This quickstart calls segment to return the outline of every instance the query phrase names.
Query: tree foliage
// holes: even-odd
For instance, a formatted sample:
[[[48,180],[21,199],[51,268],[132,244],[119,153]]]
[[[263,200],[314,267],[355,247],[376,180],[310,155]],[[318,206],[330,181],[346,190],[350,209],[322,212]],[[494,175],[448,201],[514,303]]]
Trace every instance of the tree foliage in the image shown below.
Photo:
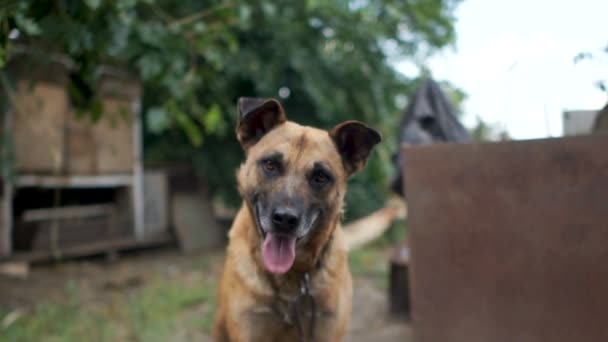
[[[588,60],[594,59],[598,58],[597,54],[589,52],[579,52],[573,59],[574,64],[577,64],[583,61]],[[608,79],[602,78],[604,79],[599,79],[595,81],[594,85],[601,91],[608,94]],[[603,54],[608,54],[608,44],[603,50]]]
[[[395,71],[389,61],[395,56],[421,63],[435,51],[451,43],[455,38],[453,12],[460,0],[394,1],[390,0],[278,1],[254,0],[86,0],[26,1],[0,0],[1,32],[0,61],[8,61],[20,45],[34,46],[45,54],[57,53],[69,56],[77,64],[71,77],[73,102],[79,107],[91,107],[95,100],[95,72],[98,65],[107,64],[124,67],[139,77],[144,87],[144,102],[146,160],[150,163],[191,160],[207,183],[211,192],[233,202],[236,198],[233,171],[243,156],[233,136],[236,99],[240,96],[280,97],[290,118],[303,123],[328,128],[349,118],[366,121],[379,129],[385,135],[385,143],[374,153],[367,169],[353,180],[348,200],[354,215],[362,214],[381,203],[385,192],[385,181],[392,171],[390,157],[396,146],[395,134],[403,107],[399,99],[411,93],[414,83]]]

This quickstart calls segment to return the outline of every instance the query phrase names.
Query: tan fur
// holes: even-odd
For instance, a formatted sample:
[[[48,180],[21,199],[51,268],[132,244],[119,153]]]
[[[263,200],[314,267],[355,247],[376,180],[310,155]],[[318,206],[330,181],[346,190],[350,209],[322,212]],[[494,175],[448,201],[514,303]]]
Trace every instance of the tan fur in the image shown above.
[[[340,221],[340,213],[345,192],[348,173],[328,131],[299,125],[288,121],[278,125],[254,144],[246,147],[247,158],[237,172],[239,191],[244,196],[257,187],[272,186],[294,189],[308,196],[316,196],[304,186],[297,187],[297,177],[287,176],[280,183],[267,185],[256,170],[257,160],[265,153],[273,151],[282,153],[292,175],[301,175],[317,160],[327,164],[335,176],[335,185],[322,195],[332,203],[327,214],[330,219],[305,242],[297,247],[294,265],[286,274],[278,276],[266,272],[261,259],[261,240],[251,206],[245,201],[236,216],[229,234],[229,243],[224,267],[218,290],[217,308],[213,333],[216,341],[242,342],[247,341],[298,341],[298,332],[294,326],[287,325],[271,308],[276,305],[280,306],[296,298],[299,292],[303,274],[309,271],[311,275],[311,290],[315,298],[320,316],[317,320],[315,332],[315,341],[341,341],[347,330],[351,312],[352,280],[348,265],[347,248]]]
[[[385,233],[396,219],[404,220],[407,216],[407,207],[404,200],[395,196],[391,201],[389,205],[367,216],[350,223],[344,227],[345,231],[345,241],[350,251],[357,249],[377,239]]]

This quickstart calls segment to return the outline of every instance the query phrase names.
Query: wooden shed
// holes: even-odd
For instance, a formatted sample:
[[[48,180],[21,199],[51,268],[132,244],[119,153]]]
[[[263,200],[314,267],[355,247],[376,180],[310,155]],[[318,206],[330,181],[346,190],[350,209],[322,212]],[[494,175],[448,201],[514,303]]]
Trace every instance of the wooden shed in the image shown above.
[[[98,68],[97,75],[96,95],[103,108],[103,115],[97,120],[93,120],[91,115],[80,113],[72,106],[68,95],[70,63],[65,60],[55,60],[43,63],[25,57],[16,59],[7,68],[12,81],[3,83],[3,89],[6,94],[0,114],[2,118],[3,182],[0,233],[0,259],[32,260],[107,252],[129,247],[158,243],[168,239],[167,223],[161,220],[162,230],[156,223],[150,231],[146,230],[145,202],[140,113],[141,86],[136,78],[121,70],[108,67]],[[151,201],[162,208],[148,208],[149,212],[166,210],[163,203]],[[154,182],[162,192],[165,186],[156,174]]]

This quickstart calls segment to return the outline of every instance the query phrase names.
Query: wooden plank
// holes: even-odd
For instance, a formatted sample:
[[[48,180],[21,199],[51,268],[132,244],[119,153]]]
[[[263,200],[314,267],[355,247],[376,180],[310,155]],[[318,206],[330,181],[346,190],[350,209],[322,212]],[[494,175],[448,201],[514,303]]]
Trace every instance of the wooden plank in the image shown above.
[[[25,279],[28,277],[30,268],[28,262],[16,262],[10,261],[8,262],[0,262],[0,274],[12,278]]]
[[[479,144],[443,144],[403,149],[406,190],[410,212],[408,224],[411,253],[411,283],[413,327],[418,342],[452,341],[532,342],[541,341],[564,342],[578,341],[595,342],[608,341],[606,314],[608,307],[608,155],[608,135],[598,134],[593,136]]]
[[[393,253],[390,260],[389,295],[390,310],[392,315],[399,316],[409,317],[411,312],[410,297],[409,257],[409,249],[405,243],[401,246],[398,246]]]
[[[170,234],[164,234],[140,240],[133,238],[111,239],[103,240],[85,244],[81,244],[65,248],[61,250],[61,258],[68,258],[79,257],[100,254],[110,250],[122,250],[136,248],[152,247],[170,243],[174,240]],[[43,261],[53,259],[54,255],[52,251],[48,250],[44,251],[24,252],[15,253],[11,258],[4,258],[0,257],[0,260],[5,260],[31,262]]]
[[[134,119],[132,127],[133,131],[133,183],[133,189],[132,193],[133,197],[133,203],[135,234],[136,238],[141,239],[145,238],[145,210],[143,182],[144,182],[143,151],[143,142],[141,122],[141,105],[140,98],[138,97],[132,101],[132,110],[134,114]]]
[[[82,175],[62,176],[25,175],[20,175],[16,176],[16,184],[20,187],[31,187],[54,188],[62,187],[71,188],[113,187],[131,186],[133,183],[133,176],[130,174],[117,174],[115,175],[109,175],[87,176]]]
[[[88,175],[97,174],[98,168],[97,160],[96,156],[97,142],[92,132],[94,125],[88,113],[82,117],[77,117],[75,113],[72,111],[67,114],[66,123],[67,128],[66,131],[66,167],[68,175]]]
[[[0,225],[0,257],[5,256],[10,256],[12,252],[12,236],[13,220],[12,213],[13,209],[12,202],[13,190],[13,186],[7,182],[5,182],[3,188],[3,197],[1,203],[2,205],[0,209],[1,211],[0,216],[1,220]]]
[[[134,132],[132,127],[134,118],[134,114],[131,109],[129,100],[110,98],[104,98],[103,102],[104,116],[91,129],[91,136],[95,141],[95,152],[93,156],[96,166],[96,172],[100,174],[132,172],[134,160],[133,137]]]
[[[65,116],[69,111],[69,103],[65,89],[61,83],[36,82],[32,87],[31,80],[18,80],[14,101],[15,111],[15,117],[12,127],[16,161],[15,169],[19,172],[42,173],[61,173],[65,168],[64,151]]]
[[[227,232],[215,219],[210,201],[204,195],[195,193],[196,194],[174,193],[171,199],[171,206],[173,223],[181,250],[187,253],[192,252],[212,249],[222,245],[227,237]]]
[[[154,171],[146,170],[144,177],[144,202],[145,206],[144,210],[145,216],[145,235],[154,234],[167,231],[169,226],[169,216],[168,209],[169,205],[168,188],[168,183],[165,171]]]
[[[52,208],[34,209],[30,209],[23,212],[22,219],[25,222],[33,222],[38,221],[62,219],[81,218],[103,216],[110,215],[111,212],[115,210],[115,206],[112,204],[101,204],[99,205],[71,206]]]
[[[0,242],[0,257],[5,256],[10,256],[12,252],[13,207],[13,194],[14,188],[11,180],[14,170],[13,165],[5,165],[2,169],[2,205],[0,209]],[[0,75],[1,79],[2,87],[8,101],[8,106],[9,110],[3,113],[2,124],[2,141],[9,144],[0,146],[2,153],[1,158],[12,162],[14,155],[14,150],[11,144],[13,140],[12,130],[14,121],[15,106],[14,101],[14,95],[6,76],[3,71]]]
[[[39,221],[35,223],[30,223],[30,228],[36,228],[36,232],[33,237],[32,244],[30,249],[20,249],[20,251],[44,251],[49,250],[54,252],[58,256],[62,255],[64,249],[110,238],[108,235],[109,215],[92,217],[57,220],[51,220]],[[28,224],[19,224],[18,229],[25,228]],[[133,235],[122,235],[114,237],[129,237]]]
[[[120,228],[119,231],[123,234],[128,234],[133,237],[134,233],[133,226],[134,228],[133,208],[133,197],[132,195],[133,189],[132,185],[131,187],[125,187],[116,189],[114,196],[114,203],[116,207],[116,219],[117,223]]]
[[[0,197],[0,256],[5,254],[5,249],[7,248],[6,243],[6,235],[4,227],[5,223],[4,222],[4,217],[6,216],[4,213],[4,201],[2,197]]]

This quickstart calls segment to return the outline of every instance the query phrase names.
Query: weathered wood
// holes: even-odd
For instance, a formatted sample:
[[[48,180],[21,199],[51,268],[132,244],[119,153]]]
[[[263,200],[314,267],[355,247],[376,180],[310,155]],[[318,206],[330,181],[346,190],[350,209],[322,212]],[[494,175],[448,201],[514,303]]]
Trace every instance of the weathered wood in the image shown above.
[[[98,169],[97,158],[96,159],[98,142],[92,131],[94,126],[88,114],[78,118],[72,110],[66,116],[66,125],[67,127],[65,136],[66,142],[66,175],[92,175],[97,173]]]
[[[133,210],[133,198],[132,194],[133,188],[131,187],[122,187],[115,190],[114,198],[114,202],[116,210],[116,216],[115,218],[120,231],[128,231],[132,238],[135,234],[133,229],[134,225]]]
[[[156,234],[168,231],[169,221],[169,216],[168,209],[169,205],[168,190],[168,184],[166,174],[162,171],[154,171],[146,170],[144,177],[144,183],[145,229],[145,236],[149,236],[151,234]]]
[[[1,205],[0,210],[0,257],[5,256],[9,256],[12,252],[13,207],[13,193],[12,174],[14,171],[14,165],[2,165],[1,186],[2,184],[2,196],[0,200]],[[13,139],[12,132],[15,108],[14,102],[14,95],[7,78],[3,71],[0,70],[1,84],[4,93],[8,103],[4,106],[9,108],[2,116],[2,141],[5,143]],[[8,160],[3,162],[10,162],[15,153],[12,145],[7,146],[3,144],[0,145],[1,157]]]
[[[115,209],[114,204],[100,204],[96,205],[70,206],[53,208],[31,209],[24,211],[22,215],[22,220],[25,222],[31,222],[49,220],[79,218],[103,216],[109,216]]]
[[[100,254],[113,250],[124,250],[134,248],[151,247],[171,243],[173,240],[169,234],[165,234],[142,240],[138,240],[134,238],[127,238],[100,240],[95,242],[76,245],[61,250],[61,258],[79,257]],[[10,259],[13,261],[19,261],[32,262],[43,261],[51,259],[55,256],[50,250],[43,250],[45,251],[23,252],[15,253]],[[7,259],[0,257],[0,260]]]
[[[107,239],[114,239],[119,237],[120,226],[119,215],[119,210],[114,205],[109,213],[108,217],[107,228]],[[110,248],[106,253],[106,260],[110,263],[118,261],[119,257],[119,251],[115,248]]]
[[[410,288],[409,265],[409,249],[405,244],[396,248],[390,260],[390,274],[389,299],[391,315],[409,317],[411,309],[410,304]]]
[[[6,256],[10,256],[12,252],[12,237],[13,220],[12,213],[13,209],[12,202],[13,189],[12,184],[4,183],[3,190],[3,196],[1,201],[0,216],[1,221],[0,224],[0,257]]]
[[[4,217],[6,216],[4,213],[4,201],[2,197],[0,197],[0,255],[4,255],[5,248],[7,248],[6,243],[5,230],[4,225],[5,225],[4,221]],[[1,183],[0,181],[0,185],[1,187]]]
[[[133,131],[132,138],[133,136],[133,156],[134,160],[133,167],[133,181],[132,185],[134,225],[135,233],[136,238],[141,239],[145,238],[145,220],[144,197],[144,189],[143,191],[144,181],[143,152],[143,142],[141,122],[141,105],[140,98],[138,97],[132,101],[132,111],[135,117],[132,127]]]
[[[69,111],[69,104],[65,88],[60,84],[38,82],[33,84],[28,80],[18,80],[14,101],[15,118],[12,125],[13,143],[15,151],[15,169],[19,172],[44,173],[62,173],[65,167],[64,140],[66,115]]]
[[[68,114],[67,119],[68,132],[66,136],[68,148],[67,164],[69,174],[100,174],[132,172],[135,158],[133,148],[134,139],[133,120],[138,118],[133,111],[132,101],[139,101],[139,84],[131,79],[105,76],[97,83],[98,92],[104,113],[98,121],[93,122],[88,114],[83,117],[77,117],[75,113]],[[113,85],[114,89],[110,90],[108,84]]]
[[[41,64],[31,61],[26,54],[7,67],[17,80],[14,111],[17,118],[4,128],[15,136],[17,170],[14,187],[65,188],[116,188],[117,192],[127,189],[130,196],[128,202],[120,201],[124,209],[108,214],[111,222],[107,234],[119,236],[124,235],[124,227],[131,227],[130,236],[144,237],[144,221],[142,143],[140,116],[141,85],[133,76],[120,70],[106,67],[98,69],[99,81],[96,94],[103,105],[104,115],[95,124],[88,115],[78,119],[70,105],[67,94],[68,68],[60,63]],[[85,220],[102,213],[91,209],[57,208],[52,210],[44,209],[26,210],[19,224],[33,226],[36,231],[53,219],[62,227],[74,228],[71,221]],[[3,202],[3,222],[0,226],[0,256],[10,256],[12,240],[11,226],[5,222],[12,222],[12,186],[5,187],[10,193],[8,200]],[[64,234],[65,242],[69,242],[83,236],[72,233]],[[45,244],[49,241],[48,236],[37,236],[34,242]],[[83,229],[85,235],[95,240],[99,237],[91,235],[97,229]],[[40,229],[41,234],[48,234],[49,229]],[[54,233],[51,240],[55,241],[57,237]]]
[[[2,275],[13,278],[26,279],[29,274],[29,264],[26,262],[15,262],[12,261],[8,262],[0,262],[0,275]]]
[[[77,245],[107,239],[109,238],[108,232],[109,216],[100,216],[65,219],[39,221],[32,223],[20,223],[15,226],[18,231],[29,228],[31,233],[33,232],[31,248],[18,249],[22,251],[38,251],[49,250],[54,251],[57,255],[61,255],[64,249]]]
[[[104,115],[97,124],[92,127],[92,135],[95,140],[95,161],[97,173],[117,173],[132,172],[134,165],[134,154],[133,145],[134,141],[133,120],[135,116],[131,109],[130,101],[111,98],[107,98],[103,100]]]
[[[180,247],[185,252],[192,252],[215,248],[223,244],[226,238],[226,232],[218,223],[215,219],[210,201],[201,194],[195,194],[175,193],[172,197],[171,209],[173,222]]]
[[[108,175],[86,176],[76,175],[68,176],[20,175],[16,176],[16,184],[21,187],[31,187],[54,188],[62,187],[79,188],[92,188],[97,187],[101,188],[114,187],[131,186],[133,183],[133,176],[130,174],[117,174],[115,175]]]
[[[416,342],[446,341],[457,342],[482,341],[502,342],[571,341],[600,342],[608,341],[606,314],[608,306],[608,162],[608,135],[599,134],[579,137],[478,144],[443,144],[403,149],[408,204],[410,208],[408,237],[411,255],[412,316]]]
[[[135,140],[132,120],[140,119],[133,110],[140,110],[131,104],[141,101],[141,86],[137,79],[126,73],[110,68],[99,68],[100,79],[97,85],[97,93],[104,112],[98,122],[92,122],[90,113],[77,118],[76,111],[70,104],[67,92],[68,70],[60,63],[42,64],[26,57],[16,62],[12,62],[8,67],[15,77],[17,86],[14,97],[15,119],[11,127],[15,137],[14,142],[16,153],[16,170],[23,173],[40,174],[95,174],[132,172],[134,160],[133,145]]]

